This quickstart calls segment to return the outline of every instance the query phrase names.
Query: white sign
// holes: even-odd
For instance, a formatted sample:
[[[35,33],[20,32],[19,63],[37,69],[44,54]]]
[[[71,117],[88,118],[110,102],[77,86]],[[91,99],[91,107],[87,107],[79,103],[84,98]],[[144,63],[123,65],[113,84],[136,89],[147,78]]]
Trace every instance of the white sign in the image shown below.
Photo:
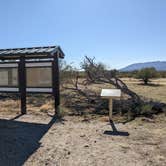
[[[115,98],[120,98],[121,94],[121,90],[119,89],[102,89],[101,94],[102,97],[110,99],[109,100],[109,119],[112,120],[112,114],[113,104],[112,99]]]
[[[117,98],[115,97],[120,97],[121,95],[121,90],[119,89],[102,89],[101,94],[102,97],[115,98],[113,97]]]

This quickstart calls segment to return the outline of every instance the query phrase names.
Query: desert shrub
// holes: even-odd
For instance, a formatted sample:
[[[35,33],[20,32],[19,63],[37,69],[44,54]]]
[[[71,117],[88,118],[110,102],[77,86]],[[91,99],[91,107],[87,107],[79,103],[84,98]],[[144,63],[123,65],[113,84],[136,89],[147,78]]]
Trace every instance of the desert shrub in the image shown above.
[[[157,78],[158,76],[158,74],[155,68],[144,68],[140,70],[139,70],[136,75],[136,78],[141,79],[144,83],[146,85],[149,83],[151,78]]]
[[[52,107],[51,105],[47,103],[47,104],[42,105],[40,108],[40,112],[46,113],[53,108]]]
[[[160,78],[166,78],[166,71],[161,71],[159,72]]]
[[[143,104],[141,107],[141,114],[146,114],[151,113],[152,109],[152,104]]]
[[[124,77],[131,78],[135,78],[138,71],[136,70],[133,71],[123,72],[122,71],[118,72],[118,77],[121,78],[126,78]]]
[[[60,75],[60,79],[61,85],[66,84],[71,84],[73,80],[78,74],[78,70],[72,66],[72,62],[71,64],[67,64],[66,61],[62,60],[60,60],[59,63]]]

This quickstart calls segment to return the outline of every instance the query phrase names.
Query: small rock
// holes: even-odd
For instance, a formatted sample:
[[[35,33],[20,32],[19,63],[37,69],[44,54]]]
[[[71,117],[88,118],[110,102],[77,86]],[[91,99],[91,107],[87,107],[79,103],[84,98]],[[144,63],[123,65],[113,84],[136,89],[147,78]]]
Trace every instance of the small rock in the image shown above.
[[[86,148],[87,148],[90,146],[88,145],[83,146]]]
[[[70,155],[71,153],[69,150],[67,154]]]
[[[156,122],[152,119],[146,118],[142,118],[142,122],[143,121],[151,123],[155,123]]]

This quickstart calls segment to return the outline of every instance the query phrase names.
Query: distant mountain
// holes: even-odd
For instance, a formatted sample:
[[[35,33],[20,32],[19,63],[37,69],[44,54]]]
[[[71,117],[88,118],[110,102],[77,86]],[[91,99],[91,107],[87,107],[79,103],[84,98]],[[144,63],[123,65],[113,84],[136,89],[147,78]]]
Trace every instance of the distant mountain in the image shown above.
[[[154,67],[156,70],[161,71],[166,71],[166,61],[154,61],[156,62],[152,62],[138,63],[132,64],[128,66],[121,69],[119,70],[124,72],[127,71],[125,72],[130,71],[139,70],[143,68],[148,68],[146,67],[150,68],[148,67]]]

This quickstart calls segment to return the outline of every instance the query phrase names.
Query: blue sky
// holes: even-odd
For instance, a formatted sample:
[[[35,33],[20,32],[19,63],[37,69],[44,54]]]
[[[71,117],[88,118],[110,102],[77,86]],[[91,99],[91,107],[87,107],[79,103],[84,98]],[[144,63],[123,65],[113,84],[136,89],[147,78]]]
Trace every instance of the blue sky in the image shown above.
[[[35,46],[60,45],[66,54],[65,60],[68,62],[73,62],[77,67],[85,55],[92,57],[96,57],[97,61],[105,63],[112,68],[120,68],[132,63],[139,62],[162,60],[166,60],[166,0],[58,0],[0,0],[0,48],[26,47]]]

